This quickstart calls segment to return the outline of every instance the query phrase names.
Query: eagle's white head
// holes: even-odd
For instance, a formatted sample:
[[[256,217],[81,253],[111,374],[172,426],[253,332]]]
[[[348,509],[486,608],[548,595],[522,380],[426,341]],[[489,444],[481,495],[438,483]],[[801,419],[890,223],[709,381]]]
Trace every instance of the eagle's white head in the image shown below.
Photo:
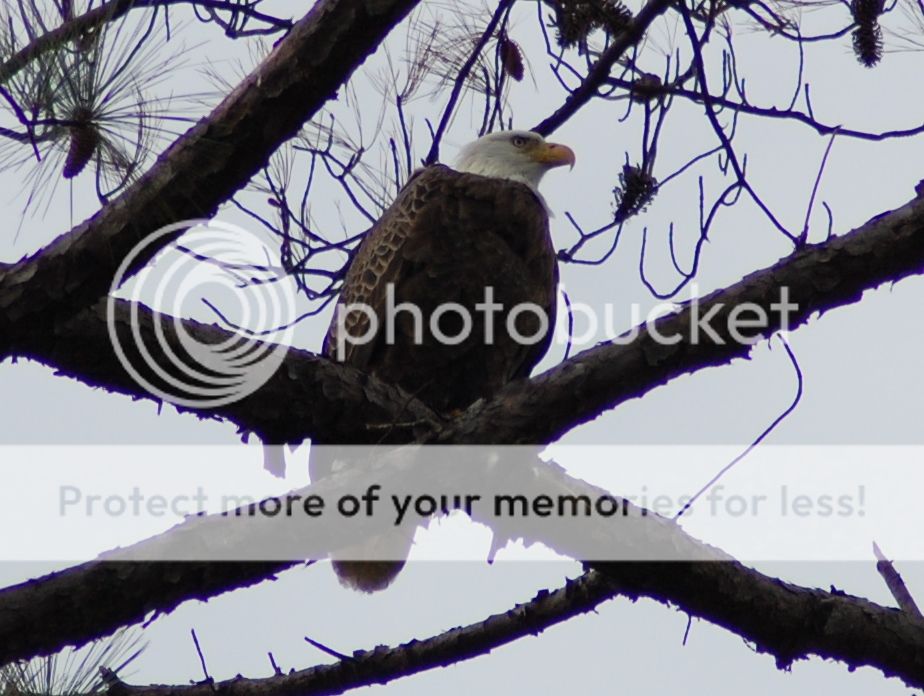
[[[453,166],[457,171],[512,180],[526,184],[538,194],[538,184],[546,172],[555,167],[575,164],[575,153],[565,145],[546,142],[540,134],[529,131],[502,131],[486,135],[468,144],[462,148]]]

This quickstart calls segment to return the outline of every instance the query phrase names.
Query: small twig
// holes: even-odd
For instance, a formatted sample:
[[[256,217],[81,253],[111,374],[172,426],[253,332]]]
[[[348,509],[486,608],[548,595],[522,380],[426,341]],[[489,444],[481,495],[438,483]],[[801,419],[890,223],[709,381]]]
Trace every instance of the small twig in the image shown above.
[[[574,317],[572,305],[568,294],[562,287],[561,291],[568,314],[568,338],[564,356],[562,359],[563,361],[568,359],[571,353],[573,347],[574,327]]]
[[[272,667],[276,676],[280,676],[284,673],[282,671],[276,662],[274,656],[272,652],[268,652],[267,654]]]
[[[355,659],[326,646],[323,644],[305,636],[304,639],[309,644],[327,654],[337,659],[344,661],[352,661]]]
[[[797,377],[797,390],[792,402],[783,412],[779,414],[769,426],[763,430],[760,434],[748,447],[716,473],[703,487],[692,496],[676,514],[673,519],[678,519],[706,492],[714,485],[730,470],[746,457],[782,422],[793,412],[802,399],[804,383],[803,375],[797,359],[784,335],[781,332],[778,336],[791,362]]]
[[[893,597],[902,611],[918,618],[924,618],[901,576],[895,568],[892,562],[887,559],[882,551],[874,540],[872,545],[874,554],[877,559],[876,569],[885,582]]]
[[[833,233],[833,214],[831,209],[827,202],[823,201],[822,204],[826,212],[828,221],[827,230],[825,241],[829,241]]]
[[[798,236],[793,234],[786,229],[756,192],[746,178],[746,158],[740,163],[732,143],[734,132],[734,121],[731,135],[727,134],[718,120],[713,97],[709,90],[706,78],[705,62],[702,51],[702,45],[706,39],[706,33],[702,38],[697,35],[690,12],[685,6],[680,6],[681,14],[691,45],[699,88],[707,118],[726,153],[727,165],[731,167],[737,182],[750,196],[753,201],[776,229],[798,247]]]
[[[819,168],[812,190],[806,212],[803,229],[798,238],[798,245],[802,246],[806,243],[808,236],[811,216],[817,194],[829,155],[838,133],[836,128],[830,138],[821,161]]]
[[[687,622],[682,641],[682,646],[686,646],[691,628],[692,624],[692,614],[687,614],[688,618]]]
[[[507,8],[513,0],[501,0],[491,19],[467,60],[462,66],[457,77],[449,99],[433,137],[431,147],[423,163],[428,165],[437,162],[439,158],[439,149],[443,135],[451,119],[452,114],[466,82],[468,75],[488,41],[493,35]]]
[[[200,662],[205,678],[204,683],[210,684],[214,687],[214,679],[209,675],[206,663],[195,629],[191,629],[191,634]]]

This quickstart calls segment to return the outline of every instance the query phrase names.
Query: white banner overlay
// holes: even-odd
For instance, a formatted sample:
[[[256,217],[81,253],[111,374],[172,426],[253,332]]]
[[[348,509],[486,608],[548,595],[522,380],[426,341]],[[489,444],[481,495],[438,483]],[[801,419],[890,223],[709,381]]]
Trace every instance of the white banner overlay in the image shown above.
[[[554,552],[542,544],[509,544],[497,554],[497,560],[547,558],[580,552],[601,560],[661,559],[658,544],[646,545],[651,522],[673,531],[672,517],[721,469],[743,451],[741,446],[553,446],[540,451],[532,448],[420,447],[398,456],[395,449],[362,450],[355,461],[372,462],[372,471],[358,477],[336,450],[330,456],[340,472],[307,489],[308,447],[287,453],[289,476],[283,481],[263,471],[260,446],[0,446],[0,525],[0,561],[87,561],[120,547],[136,560],[298,560],[355,544],[357,525],[363,525],[360,539],[382,532],[411,537],[410,559],[483,560],[488,556],[494,527],[507,537],[548,540]],[[924,509],[919,496],[924,487],[924,446],[766,446],[757,448],[699,496],[677,521],[683,532],[742,561],[873,561],[872,542],[877,542],[892,560],[924,561]],[[544,488],[548,467],[538,460],[553,460],[571,476],[594,485],[600,495],[580,496],[575,488]],[[653,514],[647,516],[622,503],[623,497]],[[180,530],[136,546],[184,522]],[[364,550],[357,559],[378,559],[375,551]],[[353,528],[349,545],[339,533]],[[674,549],[662,557],[677,560]]]

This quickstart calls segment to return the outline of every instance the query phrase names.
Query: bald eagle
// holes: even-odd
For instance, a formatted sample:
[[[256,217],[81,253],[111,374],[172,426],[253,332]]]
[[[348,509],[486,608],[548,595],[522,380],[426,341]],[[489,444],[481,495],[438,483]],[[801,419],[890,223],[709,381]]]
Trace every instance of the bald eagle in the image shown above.
[[[539,134],[527,131],[506,131],[488,134],[462,148],[453,168],[437,164],[418,169],[361,243],[347,271],[335,314],[324,342],[323,354],[399,386],[442,414],[461,410],[481,398],[488,398],[513,379],[527,376],[548,349],[554,327],[558,274],[547,209],[537,185],[550,168],[575,164],[575,154],[567,146],[546,142]],[[334,567],[342,584],[367,592],[385,588],[403,567],[403,561],[334,561]],[[331,463],[312,457],[311,480],[330,474]],[[497,309],[485,311],[489,301]]]

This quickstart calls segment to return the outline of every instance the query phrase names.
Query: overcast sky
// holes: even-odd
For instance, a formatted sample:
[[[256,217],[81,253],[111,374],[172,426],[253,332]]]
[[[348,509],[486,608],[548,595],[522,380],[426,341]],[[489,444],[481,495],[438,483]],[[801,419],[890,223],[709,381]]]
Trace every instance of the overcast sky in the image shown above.
[[[277,581],[201,603],[188,603],[144,630],[149,644],[129,681],[184,684],[203,677],[189,631],[197,631],[212,677],[270,676],[269,651],[285,671],[333,660],[303,641],[306,635],[344,653],[423,637],[500,612],[580,573],[580,566],[539,551],[507,555],[527,560],[411,563],[387,592],[365,597],[339,587],[327,562],[286,572]],[[776,492],[782,484],[836,493],[864,486],[871,515],[827,530],[865,547],[882,528],[892,536],[874,538],[887,550],[902,549],[901,569],[912,592],[924,592],[924,556],[914,524],[895,526],[907,509],[877,518],[898,492],[922,490],[913,465],[921,460],[924,322],[920,310],[924,279],[917,277],[866,294],[860,304],[833,311],[788,336],[804,376],[804,395],[797,408],[766,441],[768,445],[864,447],[861,467],[820,466],[823,456],[804,458],[804,467],[774,468],[770,456],[743,460],[723,483],[730,493],[759,485]],[[686,614],[646,601],[615,599],[596,612],[461,665],[404,679],[383,688],[390,694],[497,692],[557,693],[649,689],[736,694],[806,693],[905,694],[910,690],[876,672],[811,659],[784,673],[737,636],[707,623],[694,622],[685,646]],[[262,448],[241,446],[233,427],[89,388],[24,359],[0,363],[0,462],[22,483],[37,472],[78,476],[103,458],[125,462],[124,478],[150,476],[180,487],[227,474],[261,492],[280,491],[307,481],[307,445],[289,453],[287,481],[281,483],[262,471]],[[698,460],[689,482],[703,482],[763,430],[794,398],[797,375],[777,340],[756,346],[750,359],[682,378],[571,432],[564,443],[600,445],[638,489],[649,473],[620,446],[682,445],[661,457],[666,468]],[[662,291],[678,281],[667,254],[667,229],[673,221],[682,266],[697,238],[697,174],[712,196],[725,185],[711,159],[664,189],[648,211],[628,222],[614,256],[601,266],[562,265],[562,280],[572,301],[615,308],[623,330],[630,327],[629,305],[636,302],[644,313],[658,303],[641,284],[638,271],[642,229],[649,230],[648,274]],[[804,68],[816,117],[822,122],[875,131],[916,126],[924,113],[920,91],[909,87],[909,75],[921,74],[921,52],[889,52],[874,71],[859,66],[846,38],[809,47]],[[616,176],[626,154],[638,158],[640,119],[621,121],[626,102],[594,102],[552,136],[578,153],[574,171],[554,171],[542,182],[558,249],[576,241],[565,214],[567,210],[588,230],[608,221]],[[878,142],[837,139],[831,151],[811,220],[810,240],[822,241],[828,226],[821,200],[834,212],[834,232],[843,233],[911,199],[924,171],[924,138]],[[750,181],[785,226],[798,231],[827,141],[801,125],[742,117],[735,144],[747,156]],[[751,204],[744,203],[723,213],[704,249],[697,281],[700,294],[727,285],[789,253],[790,245]],[[838,563],[824,539],[818,542],[818,562],[787,563],[785,550],[770,558],[729,535],[726,551],[751,559],[760,570],[806,586],[836,587],[888,605],[893,603],[870,558],[850,550]],[[799,54],[792,45],[740,27],[735,30],[739,73],[747,75],[748,97],[754,104],[785,106],[795,88]],[[549,73],[532,3],[521,3],[510,31],[527,56],[529,78],[511,88],[516,127],[531,127],[560,103],[563,92]],[[18,235],[12,222],[0,239],[0,261],[13,261],[33,251],[96,210],[86,179],[59,185],[46,209],[26,218]],[[205,63],[233,77],[235,57],[247,61],[247,51],[207,26],[189,22],[175,33],[188,50],[160,89],[180,94],[206,90]],[[715,145],[699,106],[678,103],[666,122],[655,175],[661,179],[696,154]],[[487,530],[455,520],[435,526],[417,539],[419,548],[489,547]],[[358,217],[334,205],[332,188],[322,189],[313,211],[318,226],[335,237],[364,229]],[[594,477],[577,447],[555,456],[576,474],[623,494],[615,467]],[[646,60],[656,73],[665,49],[687,46],[671,19],[656,28]],[[6,219],[18,222],[24,203],[22,171],[0,173]],[[374,122],[381,98],[367,79],[383,62],[374,59],[354,80],[364,119]],[[439,112],[447,94],[412,102],[420,155],[428,145],[423,118]],[[447,162],[477,129],[464,110],[447,137],[442,159]],[[67,564],[56,558],[47,566],[19,563],[0,566],[0,586]],[[295,343],[317,351],[331,311],[299,327]],[[93,527],[92,551],[132,541],[123,526]],[[847,11],[807,17],[805,32],[839,28]],[[781,533],[777,516],[752,519],[754,538]],[[388,43],[399,58],[406,42],[400,30]],[[540,370],[561,360],[564,348],[555,345]],[[221,218],[247,225],[247,219],[228,209]],[[61,521],[34,520],[44,534]],[[588,255],[604,252],[609,240],[589,248]],[[720,529],[704,540],[724,545]],[[25,487],[15,493],[21,500],[34,491]],[[890,446],[907,445],[900,458]],[[653,481],[670,469],[650,471]]]

